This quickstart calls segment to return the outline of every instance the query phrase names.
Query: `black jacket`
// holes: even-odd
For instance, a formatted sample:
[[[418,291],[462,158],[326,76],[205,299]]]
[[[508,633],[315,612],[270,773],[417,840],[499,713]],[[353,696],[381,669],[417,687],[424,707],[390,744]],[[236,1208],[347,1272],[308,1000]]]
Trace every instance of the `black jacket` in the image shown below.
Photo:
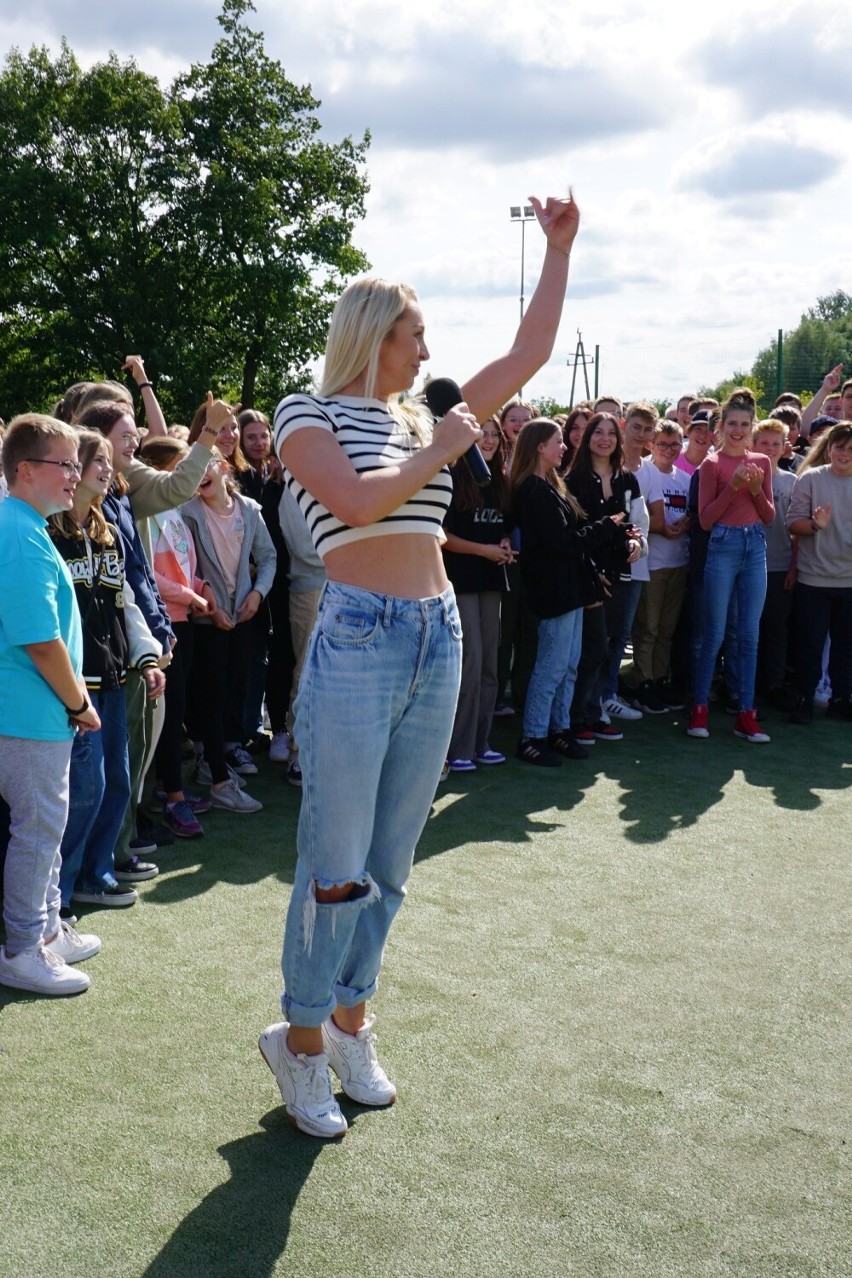
[[[521,579],[530,608],[538,618],[550,618],[599,601],[604,595],[592,558],[595,553],[610,547],[626,547],[627,532],[608,517],[582,527],[570,506],[552,485],[532,474],[516,489],[513,500],[513,513],[521,533]]]
[[[89,690],[113,690],[124,685],[128,661],[128,647],[122,591],[125,568],[123,541],[114,526],[110,524],[115,540],[111,547],[97,546],[86,537],[64,536],[51,527],[50,534],[58,552],[67,565],[73,579],[75,594],[81,617],[83,637],[83,677]]]

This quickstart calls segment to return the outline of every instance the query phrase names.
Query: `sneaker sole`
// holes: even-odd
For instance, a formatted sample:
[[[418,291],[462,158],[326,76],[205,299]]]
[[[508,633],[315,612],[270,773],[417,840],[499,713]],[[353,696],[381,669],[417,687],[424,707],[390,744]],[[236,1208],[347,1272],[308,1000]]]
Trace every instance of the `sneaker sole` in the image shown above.
[[[709,738],[709,729],[697,728],[693,729],[687,728],[687,735],[693,738],[700,739],[705,739]]]
[[[738,738],[753,744],[762,744],[769,743],[771,739],[767,734],[752,735],[739,731],[735,730],[734,735]]]
[[[157,877],[159,873],[159,867],[150,871],[136,872],[125,872],[114,870],[115,878],[120,882],[132,883],[146,881]]]
[[[91,982],[86,973],[76,973],[79,978],[85,977],[85,984],[81,980],[76,988],[64,988],[48,987],[17,979],[12,976],[0,976],[0,986],[19,990],[30,993],[41,994],[52,997],[71,997],[84,993],[89,989]]]
[[[260,1054],[276,1081],[288,1119],[293,1126],[304,1133],[318,1139],[331,1140],[340,1140],[347,1134],[348,1126],[341,1131],[333,1133],[324,1132],[311,1126],[309,1122],[291,1110],[288,1102],[282,1091],[275,1069],[263,1050],[263,1034],[258,1041],[258,1049]]]

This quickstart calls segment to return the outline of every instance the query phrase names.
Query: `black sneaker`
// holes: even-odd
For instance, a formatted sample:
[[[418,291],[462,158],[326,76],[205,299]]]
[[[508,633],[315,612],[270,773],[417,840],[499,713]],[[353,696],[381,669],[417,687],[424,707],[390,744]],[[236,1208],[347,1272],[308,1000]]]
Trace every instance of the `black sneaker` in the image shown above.
[[[138,894],[134,888],[117,885],[106,887],[99,891],[88,892],[79,890],[72,891],[72,901],[96,906],[109,907],[126,907],[134,905],[138,900]]]
[[[287,771],[286,779],[289,784],[295,787],[302,787],[302,772],[298,760],[295,760],[289,764]]]
[[[672,711],[683,711],[686,707],[686,699],[667,679],[657,680],[655,685],[661,701],[667,710]]]
[[[846,721],[852,721],[852,699],[848,698],[834,698],[829,703],[826,709],[826,717]]]
[[[121,882],[133,882],[149,880],[159,875],[159,869],[155,864],[142,860],[135,855],[128,860],[114,866],[114,876]]]
[[[60,920],[66,922],[72,927],[76,927],[78,920],[77,916],[73,912],[69,906],[61,906],[59,913]]]
[[[549,743],[550,749],[562,756],[571,759],[588,759],[589,751],[567,732],[550,734]]]
[[[799,696],[795,706],[789,717],[789,722],[798,725],[807,725],[811,723],[813,718],[813,698],[803,696]]]
[[[661,697],[658,689],[650,679],[641,684],[635,695],[632,703],[635,708],[649,714],[662,714],[667,713],[669,708]]]
[[[518,758],[522,761],[536,766],[553,768],[561,766],[562,760],[551,746],[548,740],[523,737],[519,741],[516,753]]]

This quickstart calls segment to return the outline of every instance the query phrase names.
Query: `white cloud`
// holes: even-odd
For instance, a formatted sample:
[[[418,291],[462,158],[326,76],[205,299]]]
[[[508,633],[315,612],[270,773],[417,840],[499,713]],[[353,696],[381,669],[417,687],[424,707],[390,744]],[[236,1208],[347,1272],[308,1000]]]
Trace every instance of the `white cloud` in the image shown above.
[[[698,190],[718,200],[735,201],[739,212],[758,217],[769,216],[773,206],[767,202],[756,202],[748,197],[778,193],[802,193],[835,175],[841,166],[841,158],[828,149],[811,144],[800,137],[795,126],[779,123],[772,126],[760,126],[748,129],[735,129],[703,141],[680,161],[674,184],[684,190]]]

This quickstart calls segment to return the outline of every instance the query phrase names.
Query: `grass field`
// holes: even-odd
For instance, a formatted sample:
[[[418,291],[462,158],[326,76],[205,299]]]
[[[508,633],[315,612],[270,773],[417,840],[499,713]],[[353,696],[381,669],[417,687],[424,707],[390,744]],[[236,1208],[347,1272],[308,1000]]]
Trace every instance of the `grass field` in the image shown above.
[[[278,1013],[280,933],[292,873],[299,795],[267,761],[252,789],[267,805],[258,815],[210,814],[205,839],[167,849],[137,908],[81,915],[80,928],[103,936],[103,953],[88,964],[93,988],[79,999],[48,1001],[0,989],[0,1275],[4,1278],[481,1278],[622,1278],[838,1278],[852,1274],[850,1146],[850,802],[852,739],[848,726],[821,721],[801,730],[768,718],[769,746],[734,741],[730,720],[716,714],[709,743],[686,739],[681,715],[630,725],[623,744],[597,744],[591,759],[551,772],[516,764],[451,779],[440,791],[420,845],[408,901],[391,936],[376,1010],[382,1059],[400,1091],[396,1107],[372,1113],[344,1101],[351,1132],[341,1143],[318,1143],[291,1128],[255,1040]],[[515,729],[502,720],[492,744],[513,749]]]

